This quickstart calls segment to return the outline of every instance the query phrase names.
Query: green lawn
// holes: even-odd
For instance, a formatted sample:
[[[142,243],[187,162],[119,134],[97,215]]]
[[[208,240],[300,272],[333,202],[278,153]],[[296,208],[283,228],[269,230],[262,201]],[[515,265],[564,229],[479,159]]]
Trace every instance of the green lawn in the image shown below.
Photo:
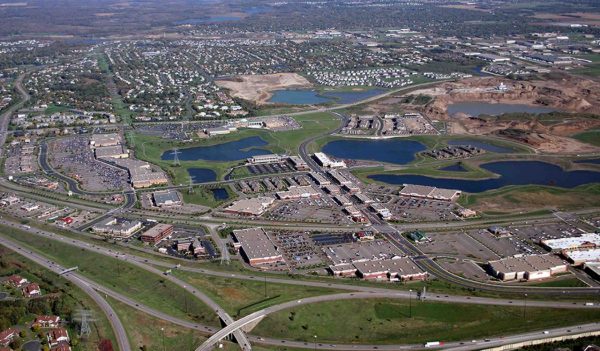
[[[79,309],[84,309],[91,310],[96,321],[91,325],[92,331],[89,338],[80,341],[78,345],[72,349],[75,351],[94,349],[97,344],[100,340],[107,339],[111,340],[113,345],[117,345],[111,325],[103,312],[89,296],[71,283],[65,279],[16,253],[0,246],[0,277],[7,276],[13,274],[18,274],[28,279],[29,281],[38,283],[45,295],[54,294],[61,295],[62,299],[51,298],[52,301],[63,302],[61,309],[65,311],[75,311]],[[23,323],[28,325],[36,317],[33,315],[29,315],[24,318]],[[69,325],[70,333],[76,333],[75,325]],[[66,314],[61,316],[64,320],[70,316]],[[34,334],[27,332],[32,336]]]
[[[126,330],[132,350],[139,350],[144,346],[149,350],[188,350],[192,351],[207,339],[198,331],[192,329],[188,329],[154,317],[141,312],[129,306],[109,297],[107,300],[117,313]]]
[[[582,142],[590,144],[595,146],[599,146],[600,148],[600,130],[589,130],[591,131],[587,131],[574,135],[574,138]]]
[[[205,305],[191,294],[164,279],[160,276],[144,270],[133,265],[96,253],[83,249],[76,248],[68,244],[2,226],[0,226],[0,230],[3,235],[18,241],[24,245],[67,267],[77,266],[80,273],[101,284],[157,310],[182,318],[197,320],[209,324],[216,324],[217,320],[212,310]]]
[[[421,343],[434,340],[447,341],[468,340],[548,328],[597,321],[600,317],[600,312],[595,310],[566,310],[560,309],[512,307],[441,303],[412,301],[412,318],[409,318],[409,302],[405,300],[383,299],[368,299],[327,302],[302,306],[276,313],[267,317],[252,331],[257,334],[265,337],[288,338],[302,341],[311,340],[317,334],[319,342],[402,344],[411,343]]]
[[[182,189],[181,193],[183,197],[184,203],[195,204],[214,208],[237,197],[237,194],[228,186],[226,185],[222,187],[229,193],[229,198],[225,200],[216,200],[212,192],[209,187],[203,186],[196,186],[193,188],[194,192],[190,194],[187,189]]]
[[[217,179],[222,179],[229,169],[244,162],[246,160],[220,162],[203,160],[189,161],[181,161],[181,166],[175,168],[172,161],[161,160],[161,155],[175,148],[184,148],[215,145],[238,140],[249,137],[258,136],[268,144],[260,147],[275,153],[297,154],[300,144],[306,139],[314,135],[336,128],[340,122],[336,117],[329,113],[313,113],[294,117],[303,128],[290,131],[274,132],[252,129],[242,129],[227,135],[218,136],[206,139],[196,139],[191,143],[175,142],[137,133],[134,136],[134,144],[135,154],[137,158],[156,164],[166,171],[172,177],[174,184],[185,184],[189,183],[188,168],[209,168],[217,173]],[[128,139],[131,147],[131,135]]]
[[[267,307],[289,301],[312,296],[331,294],[341,292],[337,290],[306,286],[285,284],[267,283],[265,288],[264,282],[235,279],[226,279],[218,277],[202,275],[195,273],[180,271],[174,271],[174,275],[187,282],[205,293],[226,310],[233,316],[242,316]]]
[[[574,277],[570,277],[572,278],[554,280],[543,282],[532,284],[530,285],[541,287],[589,287],[585,283],[578,279]]]
[[[50,105],[48,105],[44,112],[46,115],[50,115],[59,112],[63,112],[67,111],[72,107],[64,106],[60,106],[52,104]]]

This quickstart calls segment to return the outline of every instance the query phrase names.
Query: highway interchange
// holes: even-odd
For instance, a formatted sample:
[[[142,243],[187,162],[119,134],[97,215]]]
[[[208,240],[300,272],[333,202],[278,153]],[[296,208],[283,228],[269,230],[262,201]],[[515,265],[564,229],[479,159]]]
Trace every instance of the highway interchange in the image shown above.
[[[142,312],[187,328],[195,329],[207,335],[213,335],[197,350],[209,350],[224,338],[232,334],[243,350],[251,350],[253,343],[305,348],[314,346],[309,343],[296,341],[271,339],[248,335],[242,331],[243,327],[272,313],[299,305],[344,299],[379,298],[409,298],[412,292],[392,289],[284,278],[262,277],[243,274],[236,274],[186,266],[180,266],[182,270],[229,279],[242,279],[296,285],[324,287],[348,291],[347,293],[318,296],[284,303],[266,308],[239,319],[235,320],[220,306],[205,294],[171,275],[155,267],[172,268],[172,264],[156,259],[150,259],[114,251],[107,247],[69,238],[36,228],[26,227],[2,218],[1,224],[48,238],[123,261],[167,279],[173,284],[180,286],[215,311],[225,327],[219,330],[193,322],[182,320],[152,309],[118,293],[76,272],[65,273],[64,277],[74,283],[93,299],[106,315],[114,331],[119,349],[127,351],[132,350],[125,329],[115,312],[99,292],[116,299]],[[555,288],[519,287],[478,282],[459,277],[444,270],[398,233],[398,229],[373,217],[374,226],[404,252],[412,256],[421,267],[439,278],[459,286],[498,293],[551,295],[596,296],[600,293],[600,288]],[[471,350],[542,338],[539,331],[501,338],[447,343],[442,348],[461,350]],[[486,304],[506,306],[521,304],[520,300],[501,298],[494,299],[469,296],[439,295],[428,293],[426,300],[456,303]],[[57,273],[63,272],[65,268],[45,258],[42,253],[24,249],[20,244],[0,235],[0,244]],[[364,345],[314,344],[317,349],[356,350],[380,350],[421,349],[424,345]],[[77,194],[85,194],[73,180],[55,172],[47,162],[45,142],[41,145],[40,164],[46,173],[67,183],[70,190]],[[96,218],[92,223],[97,222],[118,211],[140,214],[144,212],[133,210],[137,195],[132,191],[127,191],[124,205]],[[532,300],[527,302],[532,307],[576,308],[598,308],[580,303]],[[319,167],[309,155],[307,148],[315,139],[340,130],[338,129],[310,137],[301,144],[299,153],[312,170],[319,171]],[[575,332],[599,331],[598,323],[550,330],[551,335],[567,335]],[[18,107],[14,107],[2,116],[0,135],[5,141],[9,115]],[[29,98],[19,83],[23,76],[19,76],[16,87],[22,96],[21,104]],[[398,91],[392,91],[351,105],[372,101]],[[317,110],[324,111],[340,109],[348,106],[339,106]],[[213,222],[223,221],[223,219],[212,219],[209,215],[203,218]],[[342,120],[346,117],[338,112],[330,111]],[[19,186],[10,186],[11,191],[19,190]],[[0,187],[5,187],[9,184],[2,181]],[[297,114],[303,114],[316,111],[305,111]],[[25,192],[27,197],[32,194]],[[98,204],[89,203],[94,207]]]

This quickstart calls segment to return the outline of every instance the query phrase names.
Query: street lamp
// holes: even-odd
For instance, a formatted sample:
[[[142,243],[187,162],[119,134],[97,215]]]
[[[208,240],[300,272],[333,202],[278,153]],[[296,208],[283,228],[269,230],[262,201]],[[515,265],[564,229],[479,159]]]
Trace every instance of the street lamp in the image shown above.
[[[166,351],[165,342],[164,328],[162,327],[161,326],[162,337],[163,351]]]
[[[412,318],[412,291],[414,290],[410,289],[409,290],[409,318]]]
[[[526,317],[527,299],[527,295],[528,296],[526,292],[524,295],[524,300],[523,315],[524,320]]]
[[[314,337],[314,350],[316,351],[317,349],[317,335],[312,336]]]

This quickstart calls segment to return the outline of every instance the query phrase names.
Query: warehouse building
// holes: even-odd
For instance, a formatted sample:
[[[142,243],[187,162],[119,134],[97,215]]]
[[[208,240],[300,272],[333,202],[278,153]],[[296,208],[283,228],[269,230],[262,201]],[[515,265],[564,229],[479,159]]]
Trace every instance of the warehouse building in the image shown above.
[[[321,152],[318,152],[313,155],[316,161],[320,166],[328,168],[346,168],[346,165],[344,161],[335,161],[331,159],[325,154]]]
[[[600,247],[600,234],[592,233],[588,233],[575,237],[570,237],[555,239],[551,239],[541,240],[540,244],[544,247],[552,251],[593,248]]]
[[[167,224],[163,224],[159,223],[146,231],[141,235],[140,239],[144,242],[150,243],[155,245],[173,233],[173,229],[174,229],[173,225]]]
[[[542,255],[535,255],[515,257],[506,258],[499,260],[488,262],[488,269],[490,274],[503,281],[512,280],[534,280],[548,278],[557,273],[562,273],[567,271],[567,264],[558,257],[551,254],[546,254]]]
[[[96,158],[128,158],[129,154],[127,150],[121,145],[113,145],[115,146],[110,146],[96,147],[94,151]]]
[[[278,249],[273,243],[265,231],[261,228],[247,228],[249,229],[237,230],[233,230],[234,246],[240,250],[240,252],[246,261],[252,266],[258,266],[266,264],[273,264],[285,261]]]
[[[226,208],[225,207],[224,212],[234,214],[248,216],[260,216],[274,203],[275,199],[271,197],[258,197],[254,198],[242,199],[236,201]]]
[[[274,163],[278,163],[284,160],[288,156],[284,156],[276,154],[268,154],[266,155],[258,155],[251,158],[248,158],[247,160],[249,164],[263,164]]]
[[[313,178],[317,185],[322,186],[324,186],[331,185],[331,181],[323,176],[322,174],[313,172],[311,173],[310,174],[311,178]]]
[[[563,250],[562,255],[570,262],[574,265],[578,266],[588,262],[600,262],[600,248],[592,248],[594,249],[578,250]]]
[[[182,201],[180,197],[178,192],[174,190],[162,190],[160,191],[156,191],[152,193],[153,203],[154,201],[155,206],[160,207],[177,206],[182,204]]]
[[[121,142],[120,136],[118,134],[114,133],[110,133],[108,134],[93,134],[90,141],[90,145],[95,148],[102,147],[119,145]]]
[[[417,266],[413,260],[406,257],[402,258],[398,257],[393,259],[383,260],[372,260],[352,263],[356,268],[358,276],[364,279],[369,280],[375,279],[379,280],[386,279],[390,281],[404,281],[425,280],[427,277],[427,273]]]
[[[307,171],[310,169],[308,165],[303,159],[298,156],[292,156],[288,158],[294,168],[298,171]]]
[[[461,192],[459,190],[439,188],[428,186],[419,185],[411,184],[405,184],[402,190],[398,193],[403,196],[415,197],[424,198],[447,201],[452,201],[456,199],[460,196]]]

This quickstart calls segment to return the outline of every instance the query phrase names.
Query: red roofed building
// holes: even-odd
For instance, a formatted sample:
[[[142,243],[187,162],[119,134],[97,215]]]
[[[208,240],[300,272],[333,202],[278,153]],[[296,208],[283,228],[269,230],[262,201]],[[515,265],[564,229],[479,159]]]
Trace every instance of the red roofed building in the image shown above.
[[[71,217],[62,217],[64,218],[60,218],[57,220],[61,226],[66,226],[72,224],[74,221],[75,220]]]
[[[30,283],[25,286],[22,290],[24,296],[27,297],[34,297],[41,296],[41,290],[38,284],[34,283]]]
[[[114,351],[111,340],[105,339],[99,343],[98,348],[99,351]]]
[[[56,346],[52,347],[51,347],[50,351],[71,351],[71,348],[69,344],[67,343],[61,343]]]
[[[0,332],[0,346],[8,346],[14,339],[18,337],[19,331],[13,328],[10,328]]]
[[[43,328],[54,328],[59,326],[60,321],[60,317],[56,316],[40,315],[41,316],[37,316],[33,324]]]
[[[28,280],[18,275],[10,275],[6,281],[9,285],[13,286],[18,288],[28,283]]]
[[[49,345],[52,347],[58,346],[60,344],[65,343],[69,343],[70,340],[68,334],[67,330],[63,328],[54,328],[48,332],[47,337]]]

